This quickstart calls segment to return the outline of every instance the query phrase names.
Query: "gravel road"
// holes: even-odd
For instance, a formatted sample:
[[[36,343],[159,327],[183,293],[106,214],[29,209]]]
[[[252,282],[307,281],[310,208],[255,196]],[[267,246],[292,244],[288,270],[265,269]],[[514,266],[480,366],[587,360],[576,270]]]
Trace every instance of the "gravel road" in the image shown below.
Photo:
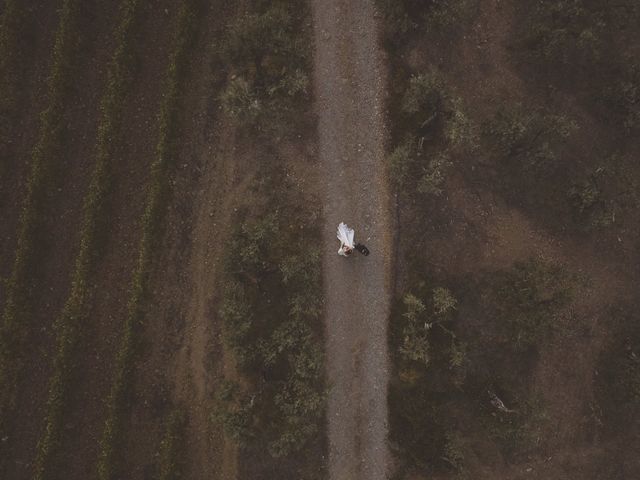
[[[325,225],[323,261],[326,307],[327,368],[330,387],[328,406],[329,464],[330,480],[372,480],[387,479],[389,470],[387,402],[388,365],[387,336],[390,296],[391,228],[389,195],[384,167],[384,78],[380,50],[378,44],[373,0],[313,0],[316,110],[319,120],[320,159],[324,189]],[[368,258],[356,252],[349,258],[339,257],[336,230],[340,220],[355,229],[356,242],[365,243],[372,251]]]

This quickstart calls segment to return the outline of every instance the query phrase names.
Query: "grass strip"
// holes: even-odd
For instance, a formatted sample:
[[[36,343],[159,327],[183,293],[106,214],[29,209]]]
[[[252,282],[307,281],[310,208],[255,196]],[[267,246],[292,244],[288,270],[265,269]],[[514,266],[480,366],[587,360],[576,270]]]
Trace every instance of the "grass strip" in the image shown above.
[[[160,465],[159,480],[176,480],[181,478],[180,461],[183,447],[184,431],[186,420],[185,413],[179,409],[175,409],[168,417],[165,423],[165,431],[160,446]]]
[[[173,156],[173,142],[177,129],[177,116],[180,91],[179,86],[188,59],[186,54],[192,31],[194,15],[189,1],[184,1],[178,16],[176,37],[166,77],[166,88],[159,119],[159,139],[156,149],[156,158],[151,167],[151,179],[148,187],[146,205],[142,220],[142,235],[140,240],[138,257],[133,277],[126,319],[116,358],[114,375],[110,393],[107,402],[107,416],[100,444],[100,451],[97,468],[99,480],[108,480],[113,477],[114,461],[117,446],[122,444],[121,439],[122,432],[121,419],[125,409],[124,405],[134,361],[133,355],[134,351],[135,330],[143,315],[143,304],[148,284],[148,279],[153,249],[163,215],[166,195],[169,185],[167,172]]]
[[[53,51],[53,60],[50,75],[48,79],[48,106],[40,115],[40,130],[38,140],[32,151],[30,172],[27,181],[26,195],[21,210],[16,253],[10,277],[6,283],[6,302],[2,315],[2,323],[0,333],[0,433],[4,433],[9,416],[15,405],[16,384],[22,367],[22,356],[29,323],[29,275],[36,252],[36,236],[41,219],[44,195],[52,180],[50,170],[59,153],[63,121],[64,105],[66,98],[66,87],[70,79],[70,65],[77,33],[78,0],[63,0]]]
[[[34,479],[39,480],[48,478],[49,463],[59,442],[60,428],[65,400],[71,375],[72,359],[79,336],[88,289],[87,282],[95,254],[99,221],[104,212],[105,204],[111,182],[111,163],[115,146],[113,140],[118,134],[129,74],[127,67],[139,6],[139,0],[124,0],[121,7],[122,17],[115,33],[116,47],[109,67],[105,93],[101,102],[101,120],[98,132],[97,145],[97,154],[90,186],[84,200],[84,217],[81,229],[79,250],[75,262],[70,294],[60,315],[55,324],[57,335],[57,349],[55,353],[53,374],[50,378],[45,425],[44,431],[38,443]]]
[[[0,144],[3,148],[0,152],[0,177],[4,174],[8,166],[8,162],[6,149],[10,143],[10,124],[16,110],[18,88],[19,70],[18,57],[20,47],[18,37],[23,21],[25,12],[17,0],[4,0],[4,11],[0,20]]]

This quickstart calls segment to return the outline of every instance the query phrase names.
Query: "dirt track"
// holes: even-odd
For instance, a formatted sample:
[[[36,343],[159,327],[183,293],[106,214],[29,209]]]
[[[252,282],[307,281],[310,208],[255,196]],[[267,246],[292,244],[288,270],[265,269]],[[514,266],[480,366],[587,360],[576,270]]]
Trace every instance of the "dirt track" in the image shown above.
[[[388,477],[389,459],[387,444],[387,386],[388,378],[387,327],[390,293],[391,229],[389,214],[389,200],[384,170],[383,77],[375,23],[373,0],[314,0],[313,5],[315,48],[315,92],[319,126],[320,157],[325,199],[324,275],[326,310],[327,363],[330,388],[328,407],[329,467],[331,480],[384,479]],[[368,245],[372,253],[367,259],[358,254],[346,259],[336,254],[339,246],[335,233],[339,221],[344,221],[356,230],[356,240]]]

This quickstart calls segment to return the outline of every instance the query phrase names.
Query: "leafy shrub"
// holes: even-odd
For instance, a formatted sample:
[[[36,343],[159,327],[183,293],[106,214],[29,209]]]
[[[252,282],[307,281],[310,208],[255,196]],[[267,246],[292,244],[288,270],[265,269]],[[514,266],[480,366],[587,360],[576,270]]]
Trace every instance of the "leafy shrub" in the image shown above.
[[[221,55],[234,72],[220,98],[225,112],[241,126],[253,127],[270,132],[282,130],[291,122],[293,114],[308,96],[309,79],[307,75],[310,41],[300,19],[307,11],[295,2],[278,1],[261,4],[256,4],[250,13],[240,16],[229,26],[227,39]]]
[[[257,98],[257,94],[243,77],[239,77],[231,80],[222,94],[220,98],[224,109],[227,114],[242,124],[251,124],[262,114],[263,108],[261,101]]]
[[[98,134],[98,151],[91,182],[84,200],[84,215],[80,236],[80,247],[76,257],[70,294],[60,315],[56,320],[57,342],[58,347],[54,361],[54,370],[51,378],[47,403],[47,415],[44,433],[39,442],[35,470],[35,479],[47,477],[47,465],[58,440],[63,407],[68,387],[69,377],[74,349],[80,335],[84,306],[88,292],[87,282],[96,247],[99,221],[103,211],[110,182],[109,167],[115,134],[118,129],[120,110],[124,100],[127,71],[126,65],[131,37],[135,22],[138,2],[132,0],[124,4],[122,19],[116,31],[117,44],[109,69],[106,91],[101,103],[101,119]]]
[[[213,413],[214,420],[222,424],[225,434],[233,441],[242,446],[246,446],[256,435],[256,416],[255,412],[256,408],[255,396],[251,396],[244,392],[241,392],[239,385],[233,382],[225,381],[217,391],[216,400],[216,406]]]
[[[223,425],[231,438],[249,449],[266,450],[271,458],[290,457],[301,450],[317,437],[323,417],[325,396],[322,384],[323,370],[323,357],[319,342],[318,324],[322,313],[320,252],[311,246],[317,241],[318,234],[300,226],[309,216],[297,194],[291,193],[285,177],[276,176],[280,184],[277,197],[272,185],[271,175],[263,175],[256,185],[256,194],[265,200],[260,203],[266,212],[242,213],[247,217],[237,226],[233,248],[237,255],[226,266],[229,282],[219,312],[224,323],[225,341],[232,350],[246,382],[241,393],[237,388],[230,401],[222,402],[216,417]]]
[[[254,352],[249,349],[248,340],[251,333],[254,322],[249,300],[247,297],[244,286],[238,282],[232,282],[225,288],[224,299],[220,308],[220,314],[225,326],[224,332],[225,336],[225,342],[230,346],[239,365],[243,366],[252,361]]]
[[[77,0],[65,0],[62,4],[59,21],[54,41],[50,74],[47,80],[48,106],[41,112],[38,139],[32,151],[30,169],[26,187],[26,196],[21,208],[16,252],[10,276],[6,283],[6,297],[0,329],[0,435],[4,434],[5,423],[10,417],[10,413],[15,406],[15,390],[22,366],[22,357],[28,330],[30,284],[28,276],[37,255],[36,235],[40,226],[45,193],[52,183],[51,168],[58,158],[58,151],[60,146],[65,102],[71,69],[69,61],[73,57],[77,32],[78,4]],[[7,8],[13,9],[17,7],[10,3]],[[10,9],[6,14],[11,14]]]
[[[621,155],[614,154],[606,158],[597,167],[587,171],[580,181],[574,182],[568,191],[567,196],[577,222],[587,231],[602,229],[615,225],[624,226],[625,218],[637,209],[640,203],[637,175],[637,167],[631,158]]]
[[[407,88],[402,98],[401,111],[414,127],[416,133],[425,133],[432,129],[441,129],[446,140],[454,145],[458,145],[469,138],[469,128],[468,121],[461,109],[461,101],[446,88],[444,78],[435,71],[411,77]]]
[[[531,19],[526,41],[529,47],[536,55],[566,64],[584,63],[592,63],[598,60],[602,54],[603,38],[606,32],[606,23],[602,12],[590,8],[587,0],[555,0],[541,4],[532,5],[532,10],[528,14]]]
[[[168,417],[166,421],[164,434],[160,446],[160,456],[159,463],[160,467],[159,480],[178,480],[181,476],[181,459],[183,452],[183,436],[186,423],[186,417],[184,412],[180,410],[174,410]]]
[[[163,216],[167,190],[169,186],[169,168],[173,159],[174,152],[172,148],[177,130],[177,112],[179,108],[180,90],[187,64],[189,48],[193,32],[194,18],[192,0],[185,0],[180,9],[176,22],[176,30],[174,42],[166,74],[165,94],[160,109],[159,122],[159,136],[156,148],[156,157],[151,166],[151,178],[147,188],[147,195],[142,220],[142,234],[139,242],[136,265],[133,274],[122,335],[117,349],[112,383],[106,406],[107,412],[101,439],[97,470],[99,480],[108,480],[112,478],[117,451],[121,444],[119,436],[122,434],[121,421],[124,409],[123,404],[130,385],[130,376],[134,360],[134,348],[136,331],[143,314],[142,307],[146,299],[149,275],[154,248]]]
[[[638,130],[640,126],[640,64],[631,63],[631,65],[625,65],[622,72],[612,83],[605,86],[601,96],[604,100],[607,107],[612,110],[621,125],[627,133],[632,133]]]
[[[413,146],[415,142],[413,138],[408,141],[403,142],[395,148],[388,158],[388,162],[391,180],[393,181],[397,189],[401,189],[403,185],[407,182],[410,172],[411,167],[414,161],[414,150]]]
[[[511,163],[516,168],[535,174],[552,169],[558,157],[557,149],[571,134],[577,127],[576,123],[564,117],[530,109],[525,109],[521,104],[509,108],[504,107],[500,108],[492,120],[485,124],[483,131],[485,137],[492,145],[503,161]]]
[[[384,27],[387,41],[396,48],[406,44],[408,38],[414,33],[426,31],[432,31],[441,32],[452,27],[464,27],[473,17],[478,4],[477,0],[433,0],[429,1],[413,0],[377,0],[376,3],[378,8],[384,16]]]
[[[430,338],[432,328],[436,325],[442,329],[451,338],[452,348],[452,366],[461,366],[464,361],[463,345],[457,344],[455,335],[443,325],[443,322],[451,319],[451,315],[456,308],[457,302],[455,298],[448,289],[437,287],[432,292],[432,297],[428,308],[423,301],[412,293],[405,294],[402,300],[404,308],[401,318],[401,339],[398,346],[398,351],[405,360],[419,363],[426,367],[430,360]]]
[[[545,60],[572,67],[576,65],[593,66],[600,62],[611,49],[610,36],[612,29],[619,31],[632,31],[640,17],[640,7],[634,1],[623,1],[615,4],[590,0],[553,0],[542,3],[524,2],[522,15],[526,20],[527,26],[524,43],[535,56]]]
[[[452,164],[450,160],[451,154],[457,149],[465,149],[473,145],[474,139],[471,125],[461,108],[461,101],[446,86],[443,77],[435,69],[426,73],[412,76],[408,81],[399,106],[399,112],[401,123],[407,126],[407,133],[388,157],[389,173],[398,191],[405,194],[416,193],[422,195],[438,196],[442,193],[447,171]]]
[[[493,411],[485,415],[484,419],[490,437],[498,442],[502,450],[508,458],[513,459],[517,455],[524,455],[532,452],[542,446],[542,432],[549,419],[541,398],[535,395],[529,398],[514,399],[515,408],[511,412]]]
[[[533,258],[525,262],[517,262],[512,269],[498,274],[493,285],[492,301],[497,319],[505,330],[510,343],[516,350],[529,348],[538,345],[540,341],[548,335],[554,326],[559,310],[568,304],[571,298],[572,285],[569,277],[562,268],[545,262],[539,259]]]
[[[433,292],[433,300],[434,312],[437,316],[441,317],[451,312],[455,309],[457,305],[457,301],[450,291],[448,289],[440,287],[436,287]]]
[[[443,459],[450,464],[453,469],[458,472],[464,472],[464,463],[465,459],[463,442],[459,434],[449,432],[445,435],[446,441]]]
[[[611,334],[600,353],[596,368],[598,374],[595,381],[597,400],[603,414],[604,421],[603,427],[605,433],[618,437],[623,433],[633,429],[637,422],[631,421],[640,415],[640,324],[635,306],[631,305],[615,306],[607,314],[607,324],[611,326]]]
[[[445,172],[451,165],[451,163],[446,155],[440,154],[430,160],[426,168],[423,168],[423,174],[419,179],[417,185],[417,190],[419,193],[439,196],[443,192],[442,187],[445,180]]]

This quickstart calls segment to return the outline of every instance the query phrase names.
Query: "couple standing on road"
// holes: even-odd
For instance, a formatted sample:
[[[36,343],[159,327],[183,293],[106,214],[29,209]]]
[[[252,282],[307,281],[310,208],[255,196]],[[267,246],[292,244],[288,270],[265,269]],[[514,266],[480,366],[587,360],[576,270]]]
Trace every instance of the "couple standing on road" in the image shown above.
[[[337,254],[346,257],[352,254],[354,249],[357,250],[364,255],[367,256],[369,255],[369,249],[365,245],[358,243],[354,245],[354,230],[350,228],[344,223],[341,222],[338,227],[337,234],[337,239],[341,242],[341,246]]]

